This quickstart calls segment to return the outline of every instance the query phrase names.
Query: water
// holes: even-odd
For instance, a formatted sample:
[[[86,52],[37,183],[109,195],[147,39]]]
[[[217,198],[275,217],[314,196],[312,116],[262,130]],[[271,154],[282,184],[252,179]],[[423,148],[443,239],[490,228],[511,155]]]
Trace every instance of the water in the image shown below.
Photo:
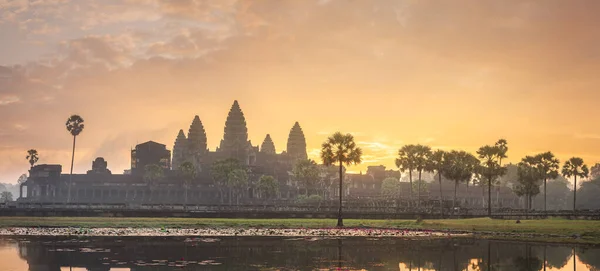
[[[0,271],[17,271],[92,270],[96,271],[121,270],[335,270],[418,270],[426,271],[433,270],[566,270],[589,271],[600,270],[600,247],[575,247],[567,245],[548,245],[537,243],[509,242],[465,239],[409,240],[382,238],[346,238],[342,239],[265,237],[175,238],[65,238],[46,237],[10,238],[0,237]]]

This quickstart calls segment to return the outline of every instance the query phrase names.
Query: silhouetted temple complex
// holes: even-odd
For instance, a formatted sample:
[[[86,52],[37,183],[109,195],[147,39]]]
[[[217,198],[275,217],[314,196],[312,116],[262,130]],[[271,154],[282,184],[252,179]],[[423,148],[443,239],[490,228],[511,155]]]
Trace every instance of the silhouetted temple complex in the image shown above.
[[[261,147],[252,145],[249,139],[245,117],[237,101],[234,101],[226,120],[223,138],[215,151],[210,151],[207,146],[207,136],[203,125],[199,117],[195,116],[186,136],[183,130],[179,131],[174,143],[172,155],[165,145],[151,141],[137,145],[131,152],[131,174],[113,174],[108,170],[106,161],[102,158],[96,159],[87,174],[73,174],[71,202],[76,203],[155,203],[159,204],[182,203],[184,191],[182,178],[178,171],[180,165],[189,160],[196,168],[196,178],[188,191],[188,203],[218,203],[222,200],[217,198],[215,183],[210,174],[210,167],[216,161],[232,158],[237,160],[248,168],[250,183],[254,183],[263,175],[270,175],[280,182],[279,198],[294,198],[299,190],[290,179],[290,173],[295,162],[300,159],[307,159],[306,143],[304,134],[298,122],[291,128],[287,145],[288,152],[276,153],[274,144],[268,133]],[[61,174],[62,169],[61,165],[37,165],[30,170],[30,178],[22,185],[28,189],[24,195],[21,191],[21,201],[38,202],[66,202],[69,178],[69,174]],[[156,164],[164,169],[164,177],[157,181],[150,182],[144,178],[146,165]],[[255,198],[256,192],[249,187],[245,198],[246,202]]]
[[[219,146],[213,152],[207,148],[207,135],[199,116],[194,117],[186,136],[183,129],[179,130],[175,140],[172,153],[165,145],[151,141],[137,145],[131,152],[131,170],[126,170],[127,174],[112,174],[104,158],[97,158],[92,164],[92,169],[85,174],[62,174],[62,165],[39,165],[32,167],[28,180],[22,184],[19,202],[42,203],[67,203],[68,181],[72,181],[71,197],[70,204],[127,204],[135,206],[141,204],[185,204],[185,180],[178,168],[185,162],[191,162],[196,170],[196,177],[187,189],[187,204],[232,204],[231,193],[220,193],[221,188],[211,174],[211,167],[217,160],[236,159],[247,169],[249,179],[243,188],[240,204],[255,204],[267,201],[287,201],[296,199],[298,195],[305,193],[294,180],[292,173],[293,166],[299,160],[308,158],[305,135],[299,123],[295,122],[290,130],[287,145],[287,150],[277,154],[272,137],[267,133],[261,145],[254,146],[248,138],[248,130],[245,117],[237,101],[235,101],[228,114],[224,129],[224,134]],[[349,198],[381,198],[382,181],[387,177],[400,178],[400,172],[387,169],[383,166],[370,166],[365,174],[345,174],[344,194]],[[339,195],[337,188],[337,169],[321,166],[322,172],[320,177],[325,185],[315,192],[327,199]],[[482,207],[485,201],[485,193],[481,190],[460,185],[457,190],[459,201],[464,205]],[[269,175],[279,182],[278,193],[262,199],[256,189],[258,181],[262,175]],[[508,189],[504,187],[495,192],[496,206],[518,206],[518,198]],[[422,201],[439,199],[439,185],[437,181],[428,184],[430,193],[422,193]],[[152,179],[146,176],[147,165],[158,165],[165,173],[159,178]],[[444,181],[442,185],[445,200],[452,200],[454,186],[452,182]],[[410,185],[406,183],[399,183],[400,197],[406,199],[410,198]]]

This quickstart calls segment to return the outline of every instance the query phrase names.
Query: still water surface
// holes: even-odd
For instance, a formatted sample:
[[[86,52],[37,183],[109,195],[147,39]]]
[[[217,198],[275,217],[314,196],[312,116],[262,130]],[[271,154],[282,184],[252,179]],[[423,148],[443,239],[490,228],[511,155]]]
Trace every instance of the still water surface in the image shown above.
[[[423,271],[438,270],[528,270],[546,270],[551,271],[564,270],[591,271],[600,270],[600,248],[563,245],[548,245],[536,243],[509,242],[463,239],[409,240],[382,238],[305,238],[259,237],[181,238],[60,238],[50,237],[6,238],[0,237],[0,271],[27,271],[82,270],[105,271],[128,270],[132,271],[153,270],[398,270],[419,270]]]

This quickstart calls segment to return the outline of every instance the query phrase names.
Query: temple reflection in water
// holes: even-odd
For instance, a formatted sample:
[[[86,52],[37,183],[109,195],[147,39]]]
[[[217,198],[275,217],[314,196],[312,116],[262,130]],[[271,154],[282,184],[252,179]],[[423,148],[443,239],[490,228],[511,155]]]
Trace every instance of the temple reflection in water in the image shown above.
[[[152,238],[31,238],[1,241],[5,245],[14,248],[13,256],[4,257],[1,261],[26,261],[30,271],[82,270],[106,271],[111,270],[172,270],[176,268],[183,270],[313,270],[319,269],[366,270],[480,270],[568,270],[591,271],[600,268],[600,249],[528,243],[459,239],[415,240],[355,238],[337,239],[263,237],[187,238]]]

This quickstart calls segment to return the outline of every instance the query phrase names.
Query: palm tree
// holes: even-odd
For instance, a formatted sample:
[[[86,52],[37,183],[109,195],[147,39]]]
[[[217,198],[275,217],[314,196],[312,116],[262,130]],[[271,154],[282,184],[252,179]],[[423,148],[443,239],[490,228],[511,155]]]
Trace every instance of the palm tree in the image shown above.
[[[574,188],[573,211],[576,212],[576,199],[577,181],[577,177],[584,178],[588,177],[589,171],[587,166],[584,162],[582,158],[576,157],[572,157],[564,163],[562,170],[562,175],[567,178],[574,177]]]
[[[536,164],[539,171],[540,175],[544,182],[544,212],[547,212],[547,180],[550,179],[554,179],[558,177],[560,165],[560,161],[550,152],[545,152],[535,156]]]
[[[182,177],[183,177],[185,194],[185,204],[184,209],[188,208],[187,207],[188,199],[188,191],[191,185],[191,183],[196,177],[196,170],[192,162],[186,161],[187,162],[183,162],[179,167],[179,170]]]
[[[156,164],[145,165],[145,170],[143,178],[147,185],[150,191],[150,196],[149,200],[151,203],[152,199],[152,195],[154,187],[158,184],[156,183],[161,180],[164,176],[164,172],[163,168]]]
[[[362,150],[358,147],[357,147],[353,137],[351,134],[342,134],[341,132],[337,132],[331,136],[322,144],[321,153],[321,159],[326,166],[335,165],[333,164],[339,163],[339,206],[337,227],[343,227],[342,210],[342,199],[343,189],[342,185],[343,181],[343,165],[359,164],[362,160]]]
[[[68,191],[67,202],[70,202],[71,198],[72,175],[73,173],[74,155],[75,149],[76,137],[83,131],[84,127],[84,120],[78,115],[73,115],[67,120],[66,124],[66,128],[70,133],[73,137],[72,159],[69,178]]]
[[[31,168],[33,167],[35,163],[37,163],[39,159],[39,155],[36,149],[31,149],[27,151],[27,154],[26,158],[31,166]]]
[[[506,139],[499,139],[495,144],[495,146],[499,148],[499,164],[502,168],[502,159],[507,158],[508,158],[507,153],[508,150],[507,141]],[[497,206],[499,202],[499,192],[500,186],[496,186],[496,202]]]
[[[488,181],[488,216],[491,216],[491,193],[492,181],[498,177],[504,175],[506,171],[506,168],[500,165],[501,157],[506,155],[504,154],[507,153],[503,150],[501,146],[494,145],[494,146],[487,145],[480,148],[477,152],[482,164],[480,168],[483,174],[482,175],[486,177]]]
[[[539,161],[538,157],[526,156],[518,163],[518,167],[517,178],[518,184],[515,188],[515,193],[518,196],[525,196],[526,210],[530,210],[532,207],[532,197],[539,194],[539,182],[542,178],[542,173],[539,167]]]
[[[421,179],[423,170],[427,167],[428,160],[430,155],[431,155],[431,148],[428,146],[421,145],[417,145],[414,147],[415,153],[415,168],[418,172],[419,178],[417,189],[418,195],[417,205],[417,209],[420,209],[420,205],[421,197],[420,197],[422,178]]]
[[[412,203],[413,196],[412,181],[412,173],[416,168],[416,160],[415,156],[416,150],[415,145],[404,145],[398,152],[398,157],[395,162],[400,171],[403,172],[408,171],[409,175],[410,189],[409,194],[410,196],[409,207]]]
[[[508,149],[507,144],[507,140],[503,139],[499,139],[495,144],[495,145],[499,150],[499,155],[498,153],[499,159],[499,163],[501,167],[502,165],[502,160],[503,158],[507,158],[507,154],[506,156]]]
[[[427,166],[426,171],[430,172],[434,172],[438,175],[440,198],[440,213],[443,218],[443,205],[442,182],[442,176],[444,173],[445,166],[447,162],[446,163],[446,158],[447,152],[440,150],[435,150],[429,157]]]
[[[451,151],[445,155],[446,163],[444,163],[444,167],[443,172],[444,177],[450,180],[454,181],[455,185],[454,190],[453,209],[454,209],[456,201],[457,196],[456,196],[458,184],[461,182],[465,182],[471,179],[474,173],[478,170],[479,164],[479,160],[473,155],[464,151]]]

